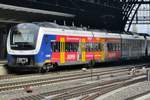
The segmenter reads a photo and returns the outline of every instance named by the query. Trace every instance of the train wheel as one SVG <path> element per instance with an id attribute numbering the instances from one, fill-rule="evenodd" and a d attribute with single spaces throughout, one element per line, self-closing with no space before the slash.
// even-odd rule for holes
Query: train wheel
<path id="1" fill-rule="evenodd" d="M 43 65 L 43 67 L 41 67 L 38 69 L 39 73 L 45 73 L 49 71 L 48 67 L 46 66 L 48 65 Z"/>
<path id="2" fill-rule="evenodd" d="M 42 72 L 42 68 L 41 67 L 37 69 L 37 72 L 40 73 Z"/>
<path id="3" fill-rule="evenodd" d="M 47 65 L 47 70 L 50 71 L 55 68 L 54 65 Z"/>

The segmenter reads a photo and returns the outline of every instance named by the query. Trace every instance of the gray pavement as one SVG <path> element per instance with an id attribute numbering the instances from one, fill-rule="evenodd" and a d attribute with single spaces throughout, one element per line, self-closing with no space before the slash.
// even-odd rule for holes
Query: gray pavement
<path id="1" fill-rule="evenodd" d="M 5 67 L 3 66 L 8 62 L 5 60 L 0 60 L 0 75 L 7 75 L 7 71 Z"/>
<path id="2" fill-rule="evenodd" d="M 150 82 L 149 81 L 146 81 L 142 82 L 131 85 L 124 87 L 121 88 L 110 92 L 101 96 L 94 100 L 128 100 L 130 98 L 135 97 L 143 93 L 150 91 Z M 141 100 L 150 100 L 150 96 L 147 96 L 147 98 Z M 139 98 L 138 96 L 137 98 Z"/>

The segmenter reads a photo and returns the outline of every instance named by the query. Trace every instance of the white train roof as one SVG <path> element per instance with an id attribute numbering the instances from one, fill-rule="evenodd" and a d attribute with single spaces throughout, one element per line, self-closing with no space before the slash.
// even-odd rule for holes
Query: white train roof
<path id="1" fill-rule="evenodd" d="M 41 31 L 45 34 L 59 35 L 73 36 L 85 36 L 92 37 L 93 36 L 91 32 L 87 31 L 82 31 L 78 30 L 74 31 L 76 30 L 70 30 L 55 28 L 45 28 L 41 27 L 40 30 L 43 30 Z"/>
<path id="2" fill-rule="evenodd" d="M 116 38 L 131 39 L 139 39 L 144 40 L 144 37 L 136 34 L 134 35 L 123 34 L 113 33 L 106 32 L 100 31 L 89 30 L 89 31 L 87 30 L 74 28 L 74 29 L 70 27 L 58 27 L 60 26 L 54 27 L 47 27 L 41 26 L 40 28 L 40 32 L 42 31 L 43 34 L 47 34 L 58 35 L 73 36 L 77 36 L 88 37 L 93 37 L 94 34 L 94 37 L 109 38 Z"/>
<path id="3" fill-rule="evenodd" d="M 115 33 L 100 32 L 87 31 L 79 30 L 73 30 L 65 29 L 53 28 L 49 28 L 42 27 L 39 29 L 43 31 L 42 32 L 45 34 L 59 35 L 74 36 L 84 36 L 82 37 L 86 36 L 89 37 L 93 37 L 94 34 L 94 37 L 109 38 L 121 38 L 120 35 L 121 34 L 115 34 L 117 33 L 113 34 Z"/>
<path id="4" fill-rule="evenodd" d="M 144 40 L 144 36 L 137 35 L 133 35 L 121 34 L 121 38 L 124 39 L 137 39 Z"/>
<path id="5" fill-rule="evenodd" d="M 144 37 L 137 34 L 132 35 L 126 34 L 111 33 L 100 31 L 102 30 L 88 30 L 85 28 L 80 28 L 69 26 L 58 25 L 58 24 L 50 22 L 35 22 L 32 24 L 35 24 L 39 26 L 41 30 L 42 29 L 44 33 L 44 34 L 48 34 L 61 35 L 65 35 L 69 36 L 67 35 L 74 36 L 84 36 L 93 37 L 94 34 L 95 37 L 110 38 L 116 38 L 131 39 L 142 39 L 143 41 Z"/>
<path id="6" fill-rule="evenodd" d="M 148 39 L 146 40 L 150 40 L 150 36 L 145 37 Z"/>
<path id="7" fill-rule="evenodd" d="M 95 37 L 108 38 L 121 38 L 120 35 L 120 34 L 113 33 L 101 32 L 93 32 Z"/>

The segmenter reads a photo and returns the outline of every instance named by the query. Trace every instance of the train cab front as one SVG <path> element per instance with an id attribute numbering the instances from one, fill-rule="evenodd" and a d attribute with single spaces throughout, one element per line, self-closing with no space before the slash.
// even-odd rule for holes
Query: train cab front
<path id="1" fill-rule="evenodd" d="M 11 29 L 8 36 L 7 44 L 8 60 L 8 64 L 9 68 L 12 68 L 17 69 L 17 67 L 20 71 L 22 69 L 26 69 L 26 67 L 30 68 L 34 68 L 35 64 L 34 56 L 37 52 L 36 47 L 37 33 L 38 35 L 39 27 L 37 25 L 28 23 L 22 23 L 24 24 L 19 24 L 15 26 L 12 28 Z"/>
<path id="2" fill-rule="evenodd" d="M 34 56 L 31 55 L 27 56 L 22 55 L 24 56 L 18 55 L 20 56 L 16 55 L 8 55 L 8 69 L 18 71 L 16 70 L 21 71 L 22 70 L 23 71 L 34 70 L 38 68 L 34 66 L 37 66 L 35 65 Z"/>

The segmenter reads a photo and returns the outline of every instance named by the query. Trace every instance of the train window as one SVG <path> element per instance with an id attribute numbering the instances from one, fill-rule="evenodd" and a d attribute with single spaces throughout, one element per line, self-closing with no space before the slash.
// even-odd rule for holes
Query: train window
<path id="1" fill-rule="evenodd" d="M 86 43 L 85 46 L 86 53 L 87 52 L 91 51 L 90 50 L 89 43 Z"/>
<path id="2" fill-rule="evenodd" d="M 116 50 L 114 51 L 119 51 L 120 50 L 120 46 L 119 43 L 114 44 L 116 45 Z"/>
<path id="3" fill-rule="evenodd" d="M 114 43 L 114 49 L 115 47 L 114 51 L 117 51 L 118 50 L 118 46 L 117 43 Z"/>
<path id="4" fill-rule="evenodd" d="M 77 52 L 79 47 L 79 43 L 75 43 L 71 42 L 73 43 L 67 42 L 66 41 L 65 47 L 65 51 L 68 52 Z"/>
<path id="5" fill-rule="evenodd" d="M 98 43 L 98 51 L 102 51 L 103 49 L 103 44 L 102 43 Z"/>
<path id="6" fill-rule="evenodd" d="M 93 52 L 99 51 L 99 47 L 98 43 L 94 43 L 93 51 L 95 51 Z"/>
<path id="7" fill-rule="evenodd" d="M 116 44 L 117 47 L 116 51 L 119 51 L 119 43 Z"/>
<path id="8" fill-rule="evenodd" d="M 118 44 L 119 48 L 118 49 L 120 52 L 121 48 L 121 44 L 119 42 L 119 46 Z"/>
<path id="9" fill-rule="evenodd" d="M 85 45 L 86 49 L 85 47 L 87 53 L 88 52 L 93 52 L 94 51 L 95 52 L 104 50 L 103 49 L 103 44 L 99 43 L 86 43 Z"/>
<path id="10" fill-rule="evenodd" d="M 94 47 L 94 43 L 86 43 L 85 46 L 85 51 L 88 52 L 92 52 L 94 48 L 92 47 Z"/>
<path id="11" fill-rule="evenodd" d="M 70 46 L 68 42 L 66 42 L 65 45 L 65 52 L 70 52 Z"/>
<path id="12" fill-rule="evenodd" d="M 112 51 L 113 50 L 112 46 L 113 48 L 112 43 L 108 43 L 107 45 L 108 51 Z"/>
<path id="13" fill-rule="evenodd" d="M 53 52 L 60 52 L 60 42 L 51 42 L 52 53 Z"/>
<path id="14" fill-rule="evenodd" d="M 112 51 L 116 51 L 116 44 L 114 43 L 112 43 Z"/>
<path id="15" fill-rule="evenodd" d="M 108 42 L 107 47 L 108 51 L 110 51 L 110 44 Z"/>
<path id="16" fill-rule="evenodd" d="M 73 43 L 73 48 L 74 52 L 77 52 L 79 47 L 79 43 Z"/>
<path id="17" fill-rule="evenodd" d="M 101 52 L 104 48 L 104 45 L 101 43 L 99 43 L 99 49 Z"/>
<path id="18" fill-rule="evenodd" d="M 52 53 L 53 52 L 55 51 L 54 47 L 55 49 L 56 42 L 51 42 Z"/>
<path id="19" fill-rule="evenodd" d="M 110 51 L 114 51 L 114 47 L 113 43 L 110 43 Z"/>
<path id="20" fill-rule="evenodd" d="M 120 51 L 121 49 L 121 47 L 119 43 L 108 43 L 107 45 L 108 51 Z M 123 44 L 124 46 L 125 49 L 125 43 Z"/>

